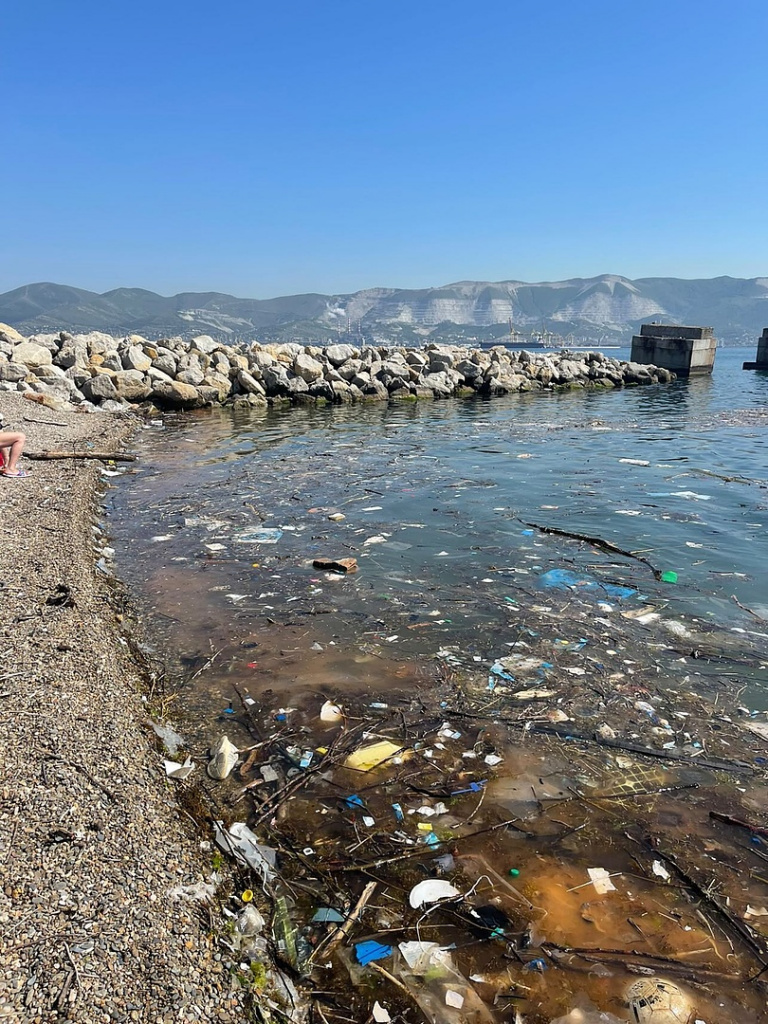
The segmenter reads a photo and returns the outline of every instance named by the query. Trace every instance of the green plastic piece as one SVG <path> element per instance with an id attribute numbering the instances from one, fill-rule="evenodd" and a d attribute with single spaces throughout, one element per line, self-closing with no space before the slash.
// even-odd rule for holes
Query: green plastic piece
<path id="1" fill-rule="evenodd" d="M 668 583 L 677 583 L 678 578 L 678 574 L 673 571 L 664 571 L 661 576 L 661 581 Z"/>
<path id="2" fill-rule="evenodd" d="M 514 868 L 510 868 L 508 874 L 513 877 L 517 877 L 520 875 L 520 871 L 518 869 Z"/>

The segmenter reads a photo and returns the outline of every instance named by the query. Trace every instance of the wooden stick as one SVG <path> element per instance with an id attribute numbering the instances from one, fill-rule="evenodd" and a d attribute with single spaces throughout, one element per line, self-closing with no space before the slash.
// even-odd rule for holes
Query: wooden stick
<path id="1" fill-rule="evenodd" d="M 757 835 L 764 837 L 768 837 L 768 828 L 731 816 L 714 811 L 710 811 L 708 816 L 712 819 L 738 827 L 745 829 Z"/>
<path id="2" fill-rule="evenodd" d="M 572 539 L 586 543 L 600 550 L 625 557 L 634 559 L 646 565 L 651 571 L 657 580 L 661 580 L 661 572 L 652 565 L 648 559 L 641 555 L 628 551 L 600 538 L 528 522 L 523 522 L 527 527 L 538 530 L 543 533 Z"/>
<path id="3" fill-rule="evenodd" d="M 431 855 L 436 857 L 435 846 L 425 845 L 408 850 L 404 853 L 382 858 L 366 863 L 349 865 L 330 869 L 341 873 L 362 872 L 415 857 Z M 515 823 L 520 819 L 514 818 L 483 829 L 468 833 L 462 836 L 455 836 L 451 838 L 450 843 L 455 844 L 470 838 L 494 832 L 505 827 L 510 827 L 514 830 L 530 838 L 533 834 L 520 828 Z"/>
<path id="4" fill-rule="evenodd" d="M 65 452 L 61 451 L 47 451 L 43 452 L 24 452 L 24 457 L 36 461 L 67 460 L 92 460 L 112 462 L 136 462 L 136 456 L 125 453 L 113 453 L 82 451 Z"/>
<path id="5" fill-rule="evenodd" d="M 369 882 L 365 887 L 355 906 L 345 921 L 323 942 L 319 945 L 309 958 L 310 963 L 320 956 L 330 956 L 341 942 L 345 939 L 361 915 L 364 909 L 377 887 L 378 882 Z"/>

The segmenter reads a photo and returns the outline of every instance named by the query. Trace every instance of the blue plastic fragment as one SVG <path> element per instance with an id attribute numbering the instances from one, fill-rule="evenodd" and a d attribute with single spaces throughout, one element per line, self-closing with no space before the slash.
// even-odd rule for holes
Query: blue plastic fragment
<path id="1" fill-rule="evenodd" d="M 507 672 L 500 663 L 501 662 L 496 661 L 490 670 L 492 674 L 508 681 L 514 682 L 514 676 Z"/>
<path id="2" fill-rule="evenodd" d="M 345 798 L 345 804 L 350 808 L 365 808 L 365 805 L 363 801 L 360 796 L 353 794 Z"/>
<path id="3" fill-rule="evenodd" d="M 371 962 L 387 958 L 392 952 L 392 947 L 372 940 L 368 941 L 362 942 L 355 944 L 355 955 L 357 960 L 361 965 L 365 965 Z"/>
<path id="4" fill-rule="evenodd" d="M 394 803 L 391 805 L 393 810 L 397 821 L 404 821 L 404 816 L 403 811 L 401 805 L 398 803 Z"/>
<path id="5" fill-rule="evenodd" d="M 287 720 L 287 715 L 284 713 L 279 713 L 275 714 L 275 720 L 279 722 L 283 722 Z"/>
<path id="6" fill-rule="evenodd" d="M 535 970 L 540 972 L 544 971 L 549 967 L 543 959 L 538 958 L 530 961 L 525 965 L 525 970 Z"/>
<path id="7" fill-rule="evenodd" d="M 486 785 L 488 780 L 488 779 L 470 783 L 468 788 L 466 788 L 451 792 L 451 797 L 463 794 L 481 792 L 482 787 Z"/>
<path id="8" fill-rule="evenodd" d="M 539 577 L 539 581 L 546 587 L 560 590 L 575 588 L 584 591 L 588 591 L 597 598 L 604 594 L 618 599 L 632 597 L 638 594 L 636 589 L 602 582 L 586 575 L 580 574 L 570 570 L 556 569 L 546 571 Z"/>
<path id="9" fill-rule="evenodd" d="M 314 923 L 341 923 L 344 921 L 344 917 L 338 912 L 332 908 L 324 907 L 320 907 L 315 913 L 311 920 Z"/>
<path id="10" fill-rule="evenodd" d="M 534 536 L 535 532 L 534 530 L 530 529 L 526 529 L 522 531 L 521 532 L 523 536 Z"/>
<path id="11" fill-rule="evenodd" d="M 245 531 L 234 537 L 234 540 L 239 543 L 250 544 L 256 544 L 261 543 L 272 544 L 276 543 L 283 535 L 283 531 L 277 528 L 257 528 L 249 531 Z"/>
<path id="12" fill-rule="evenodd" d="M 425 835 L 425 844 L 434 847 L 440 844 L 440 840 L 434 832 L 431 832 Z"/>

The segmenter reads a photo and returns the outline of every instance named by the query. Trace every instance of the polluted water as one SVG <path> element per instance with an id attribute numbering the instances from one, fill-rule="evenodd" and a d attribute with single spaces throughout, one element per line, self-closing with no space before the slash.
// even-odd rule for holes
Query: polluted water
<path id="1" fill-rule="evenodd" d="M 135 448 L 141 460 L 110 487 L 105 505 L 118 558 L 113 570 L 130 585 L 149 655 L 164 686 L 165 719 L 158 723 L 158 772 L 163 772 L 165 734 L 184 773 L 167 775 L 185 806 L 207 807 L 212 847 L 236 866 L 243 885 L 217 894 L 235 925 L 219 939 L 245 977 L 258 979 L 260 1019 L 280 1021 L 524 1022 L 528 1024 L 739 1024 L 768 1021 L 768 603 L 765 588 L 766 390 L 730 395 L 711 380 L 609 395 L 515 396 L 499 400 L 362 408 L 268 410 L 248 416 L 220 411 L 170 419 L 142 431 Z"/>

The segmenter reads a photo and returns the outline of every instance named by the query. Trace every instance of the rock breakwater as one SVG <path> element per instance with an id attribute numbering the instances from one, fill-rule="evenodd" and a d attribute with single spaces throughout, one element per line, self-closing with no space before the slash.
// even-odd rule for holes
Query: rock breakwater
<path id="1" fill-rule="evenodd" d="M 527 352 L 496 346 L 488 350 L 430 345 L 421 349 L 338 344 L 319 347 L 296 344 L 262 345 L 228 345 L 205 335 L 188 340 L 177 338 L 154 342 L 134 334 L 120 339 L 96 332 L 82 335 L 42 334 L 27 338 L 0 324 L 0 390 L 42 394 L 47 402 L 100 407 L 112 411 L 146 402 L 161 408 L 189 409 L 214 404 L 336 403 L 372 400 L 434 399 L 476 395 L 495 396 L 545 389 L 606 388 L 670 382 L 675 375 L 662 368 L 617 360 L 598 352 Z"/>

